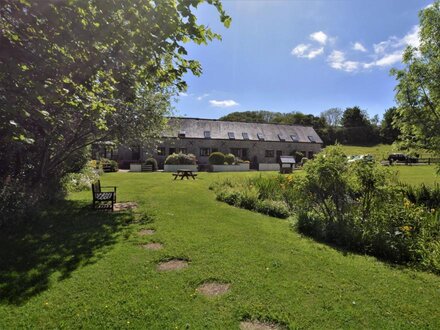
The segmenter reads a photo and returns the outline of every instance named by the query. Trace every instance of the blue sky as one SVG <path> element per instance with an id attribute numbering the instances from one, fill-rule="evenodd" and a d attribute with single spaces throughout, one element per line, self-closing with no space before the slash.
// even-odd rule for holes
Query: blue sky
<path id="1" fill-rule="evenodd" d="M 179 96 L 175 108 L 178 115 L 205 118 L 217 118 L 234 111 L 263 110 L 284 112 L 299 111 L 316 115 L 332 107 L 345 107 L 357 105 L 366 110 L 372 117 L 376 114 L 381 116 L 386 109 L 394 105 L 395 78 L 389 75 L 390 68 L 401 66 L 401 54 L 406 45 L 418 45 L 418 12 L 433 1 L 419 0 L 373 0 L 277 1 L 225 0 L 223 6 L 232 19 L 232 24 L 228 30 L 222 26 L 214 9 L 204 4 L 198 10 L 199 23 L 207 25 L 222 35 L 222 41 L 215 41 L 205 46 L 187 44 L 188 58 L 200 60 L 204 71 L 201 77 L 185 76 L 189 89 Z"/>

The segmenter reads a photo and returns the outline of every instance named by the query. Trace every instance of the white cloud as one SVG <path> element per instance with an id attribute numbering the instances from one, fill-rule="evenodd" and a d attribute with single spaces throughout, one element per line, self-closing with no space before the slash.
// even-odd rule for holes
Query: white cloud
<path id="1" fill-rule="evenodd" d="M 352 48 L 353 50 L 362 51 L 360 52 L 365 52 L 368 50 L 362 45 L 363 44 L 359 42 L 355 42 Z"/>
<path id="2" fill-rule="evenodd" d="M 417 25 L 415 26 L 413 26 L 412 30 L 402 38 L 401 43 L 404 43 L 402 44 L 407 45 L 418 48 L 420 45 L 420 39 L 419 35 L 420 31 L 420 27 Z"/>
<path id="3" fill-rule="evenodd" d="M 336 50 L 334 50 L 328 57 L 327 61 L 328 61 L 331 67 L 338 70 L 342 70 L 348 72 L 353 72 L 359 69 L 360 65 L 360 63 L 355 61 L 348 61 L 346 60 L 344 52 Z"/>
<path id="4" fill-rule="evenodd" d="M 217 107 L 225 108 L 227 107 L 231 107 L 239 105 L 240 104 L 233 100 L 221 100 L 223 101 L 215 100 L 210 100 L 209 102 L 212 106 Z"/>
<path id="5" fill-rule="evenodd" d="M 184 92 L 180 92 L 179 95 L 183 97 L 189 96 L 188 95 L 188 94 Z"/>
<path id="6" fill-rule="evenodd" d="M 307 56 L 306 57 L 310 59 L 312 59 L 321 54 L 324 52 L 324 48 L 322 47 L 318 49 L 311 50 Z"/>
<path id="7" fill-rule="evenodd" d="M 324 52 L 324 47 L 312 49 L 310 44 L 300 44 L 293 49 L 292 48 L 291 54 L 297 57 L 304 58 L 312 59 L 321 54 Z"/>
<path id="8" fill-rule="evenodd" d="M 210 94 L 209 93 L 205 93 L 201 95 L 196 98 L 199 102 L 200 101 L 209 96 Z"/>
<path id="9" fill-rule="evenodd" d="M 304 57 L 305 52 L 310 48 L 310 45 L 303 44 L 299 44 L 294 48 L 292 49 L 291 54 L 298 57 Z"/>
<path id="10" fill-rule="evenodd" d="M 316 32 L 315 32 L 311 34 L 310 33 L 310 38 L 315 41 L 316 41 L 321 44 L 324 45 L 326 44 L 328 37 L 324 32 L 320 31 Z"/>

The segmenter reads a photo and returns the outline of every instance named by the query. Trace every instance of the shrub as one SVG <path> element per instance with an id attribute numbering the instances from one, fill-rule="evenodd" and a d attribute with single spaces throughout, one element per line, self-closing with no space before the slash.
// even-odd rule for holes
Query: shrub
<path id="1" fill-rule="evenodd" d="M 283 201 L 267 200 L 259 200 L 256 206 L 256 210 L 261 213 L 271 216 L 281 218 L 286 218 L 290 216 L 290 212 L 288 206 Z"/>
<path id="2" fill-rule="evenodd" d="M 308 162 L 308 158 L 307 157 L 303 157 L 302 159 L 301 157 L 301 166 L 303 166 Z"/>
<path id="3" fill-rule="evenodd" d="M 440 185 L 438 184 L 431 188 L 426 186 L 423 184 L 419 186 L 403 186 L 403 190 L 405 195 L 409 201 L 415 204 L 424 206 L 429 209 L 437 209 L 440 205 Z"/>
<path id="4" fill-rule="evenodd" d="M 152 167 L 153 171 L 157 171 L 158 170 L 158 166 L 157 161 L 153 158 L 148 158 L 145 162 L 146 165 L 152 165 Z"/>
<path id="5" fill-rule="evenodd" d="M 110 168 L 108 169 L 112 172 L 117 172 L 118 170 L 118 164 L 116 161 L 104 158 L 103 157 L 100 161 L 100 165 L 99 166 L 103 168 Z"/>
<path id="6" fill-rule="evenodd" d="M 440 262 L 438 258 L 440 254 L 440 213 L 415 204 L 406 198 L 403 190 L 392 184 L 390 171 L 374 163 L 358 162 L 349 164 L 340 149 L 336 147 L 319 154 L 314 161 L 308 162 L 305 167 L 305 177 L 297 180 L 295 187 L 295 200 L 298 204 L 297 221 L 298 230 L 315 238 L 336 244 L 352 250 L 370 254 L 394 262 L 412 264 L 424 269 L 440 273 Z M 420 187 L 420 196 L 428 196 L 427 189 Z"/>
<path id="7" fill-rule="evenodd" d="M 214 152 L 212 153 L 211 153 L 208 160 L 210 165 L 223 165 L 225 162 L 225 156 L 223 153 L 219 152 Z"/>
<path id="8" fill-rule="evenodd" d="M 230 165 L 234 164 L 235 160 L 235 156 L 234 155 L 229 153 L 224 155 L 224 159 L 225 163 L 228 163 L 226 164 Z"/>
<path id="9" fill-rule="evenodd" d="M 98 170 L 89 165 L 84 168 L 81 172 L 77 173 L 70 173 L 66 175 L 63 179 L 63 185 L 65 189 L 69 192 L 75 192 L 87 190 L 91 190 L 91 185 L 99 179 L 99 174 Z"/>
<path id="10" fill-rule="evenodd" d="M 185 154 L 181 153 L 175 154 L 175 153 L 170 155 L 166 158 L 165 163 L 167 165 L 196 165 L 196 156 L 192 154 Z"/>

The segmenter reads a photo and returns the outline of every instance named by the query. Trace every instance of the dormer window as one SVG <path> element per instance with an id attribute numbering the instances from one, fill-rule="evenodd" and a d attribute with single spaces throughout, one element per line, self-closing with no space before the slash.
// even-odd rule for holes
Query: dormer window
<path id="1" fill-rule="evenodd" d="M 228 135 L 229 139 L 235 139 L 235 135 L 234 132 L 228 132 Z"/>
<path id="2" fill-rule="evenodd" d="M 178 136 L 180 138 L 185 138 L 186 134 L 186 131 L 179 131 Z"/>
<path id="3" fill-rule="evenodd" d="M 284 136 L 282 134 L 278 134 L 278 137 L 280 141 L 284 142 L 285 140 Z"/>
<path id="4" fill-rule="evenodd" d="M 204 138 L 209 139 L 211 138 L 211 132 L 209 131 L 204 131 Z"/>
<path id="5" fill-rule="evenodd" d="M 293 142 L 298 142 L 299 140 L 298 135 L 297 134 L 294 134 L 290 135 L 290 136 Z"/>
<path id="6" fill-rule="evenodd" d="M 263 133 L 258 133 L 257 136 L 260 141 L 264 141 L 265 139 L 265 137 Z"/>
<path id="7" fill-rule="evenodd" d="M 316 143 L 316 141 L 314 137 L 312 136 L 308 136 L 308 139 L 311 141 L 309 142 Z"/>
<path id="8" fill-rule="evenodd" d="M 249 136 L 248 133 L 244 132 L 242 134 L 244 140 L 249 140 Z"/>

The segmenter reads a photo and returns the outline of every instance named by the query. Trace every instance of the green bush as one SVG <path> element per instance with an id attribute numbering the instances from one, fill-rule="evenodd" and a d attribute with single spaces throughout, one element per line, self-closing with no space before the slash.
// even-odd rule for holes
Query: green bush
<path id="1" fill-rule="evenodd" d="M 409 201 L 415 204 L 424 206 L 429 209 L 435 209 L 440 207 L 440 186 L 438 183 L 433 188 L 427 186 L 423 184 L 419 186 L 404 186 L 403 189 L 405 195 Z"/>
<path id="2" fill-rule="evenodd" d="M 94 169 L 93 164 L 88 163 L 90 164 L 83 168 L 82 172 L 76 173 L 70 173 L 66 175 L 63 179 L 63 185 L 65 189 L 69 192 L 75 192 L 87 190 L 91 190 L 91 185 L 99 179 L 99 170 Z"/>
<path id="3" fill-rule="evenodd" d="M 440 212 L 417 205 L 405 197 L 405 191 L 391 183 L 392 176 L 389 171 L 375 163 L 359 162 L 348 164 L 347 159 L 339 147 L 327 149 L 317 156 L 315 160 L 308 162 L 305 167 L 305 177 L 299 179 L 295 186 L 295 200 L 297 204 L 297 226 L 298 230 L 317 239 L 333 243 L 348 249 L 373 255 L 392 262 L 412 264 L 424 269 L 440 273 L 440 260 L 434 258 L 440 256 Z M 420 196 L 427 196 L 426 189 L 420 188 Z"/>
<path id="4" fill-rule="evenodd" d="M 229 153 L 224 155 L 224 159 L 225 163 L 228 163 L 226 164 L 231 165 L 235 163 L 235 156 L 233 154 Z"/>
<path id="5" fill-rule="evenodd" d="M 156 160 L 157 159 L 152 158 L 148 158 L 145 162 L 146 165 L 152 165 L 152 167 L 153 171 L 157 171 L 158 169 L 158 164 Z"/>
<path id="6" fill-rule="evenodd" d="M 177 154 L 173 153 L 166 158 L 165 163 L 167 165 L 196 165 L 196 156 L 192 154 L 187 154 L 179 153 Z"/>
<path id="7" fill-rule="evenodd" d="M 281 218 L 286 218 L 290 216 L 290 212 L 288 206 L 283 201 L 267 200 L 260 200 L 256 205 L 256 210 L 261 213 L 271 216 Z"/>
<path id="8" fill-rule="evenodd" d="M 104 158 L 103 157 L 100 161 L 100 167 L 104 168 L 108 167 L 111 172 L 117 172 L 118 170 L 118 164 L 116 161 Z"/>
<path id="9" fill-rule="evenodd" d="M 225 162 L 225 156 L 223 153 L 219 152 L 214 152 L 212 153 L 211 153 L 208 160 L 210 165 L 223 165 Z"/>

